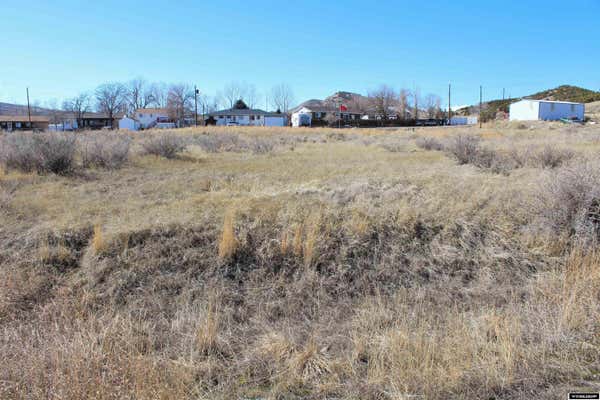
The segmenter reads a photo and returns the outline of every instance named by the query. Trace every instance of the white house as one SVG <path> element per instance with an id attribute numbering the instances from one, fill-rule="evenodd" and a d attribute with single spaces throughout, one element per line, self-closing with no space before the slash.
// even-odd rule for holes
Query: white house
<path id="1" fill-rule="evenodd" d="M 131 117 L 124 116 L 123 118 L 119 120 L 119 129 L 121 130 L 125 130 L 136 131 L 140 129 L 141 125 L 139 121 Z"/>
<path id="2" fill-rule="evenodd" d="M 170 128 L 173 122 L 169 116 L 168 110 L 163 108 L 148 108 L 144 109 L 137 109 L 134 114 L 133 117 L 138 120 L 142 129 L 148 129 L 156 127 L 163 127 L 163 125 L 168 124 Z"/>
<path id="3" fill-rule="evenodd" d="M 306 112 L 304 112 L 301 110 L 293 113 L 292 112 L 291 118 L 292 126 L 295 127 L 302 127 L 311 126 L 312 122 L 312 113 Z"/>
<path id="4" fill-rule="evenodd" d="M 362 115 L 360 112 L 349 110 L 345 107 L 339 107 L 334 105 L 326 104 L 328 105 L 310 106 L 303 106 L 298 109 L 294 110 L 292 115 L 297 113 L 304 114 L 308 114 L 311 116 L 311 120 L 324 120 L 328 115 L 333 114 L 335 117 L 345 121 L 356 120 L 361 119 Z"/>
<path id="5" fill-rule="evenodd" d="M 242 109 L 233 108 L 214 112 L 208 114 L 208 117 L 214 118 L 217 126 L 225 126 L 229 125 L 238 126 L 273 126 L 278 127 L 287 126 L 287 118 L 286 114 L 274 112 L 268 112 L 263 110 L 257 109 L 242 108 Z"/>
<path id="6" fill-rule="evenodd" d="M 524 99 L 510 105 L 510 121 L 537 120 L 541 120 L 548 121 L 564 119 L 569 119 L 583 121 L 585 112 L 585 105 L 581 103 L 541 100 Z"/>

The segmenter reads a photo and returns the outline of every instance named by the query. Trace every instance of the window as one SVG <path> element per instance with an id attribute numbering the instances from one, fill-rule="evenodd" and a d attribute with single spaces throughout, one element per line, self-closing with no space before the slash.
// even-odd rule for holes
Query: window
<path id="1" fill-rule="evenodd" d="M 261 118 L 261 116 L 259 115 L 255 117 L 257 118 L 255 119 L 260 120 Z"/>
<path id="2" fill-rule="evenodd" d="M 575 112 L 575 104 L 571 104 L 570 109 L 571 107 L 571 112 Z"/>
<path id="3" fill-rule="evenodd" d="M 552 112 L 555 111 L 555 105 L 556 107 L 555 103 L 551 103 L 551 110 Z"/>
<path id="4" fill-rule="evenodd" d="M 250 118 L 250 120 L 253 120 L 251 121 L 255 120 L 255 116 L 253 115 L 251 115 Z"/>
<path id="5" fill-rule="evenodd" d="M 219 117 L 219 119 L 223 119 L 224 118 L 221 114 Z"/>
<path id="6" fill-rule="evenodd" d="M 139 118 L 143 118 L 143 116 L 140 112 L 139 117 Z"/>

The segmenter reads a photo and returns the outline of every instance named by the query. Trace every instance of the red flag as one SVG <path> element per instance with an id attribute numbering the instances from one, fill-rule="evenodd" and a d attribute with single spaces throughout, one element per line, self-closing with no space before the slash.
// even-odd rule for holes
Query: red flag
<path id="1" fill-rule="evenodd" d="M 347 111 L 348 109 L 345 105 L 341 104 L 340 107 L 340 111 Z"/>

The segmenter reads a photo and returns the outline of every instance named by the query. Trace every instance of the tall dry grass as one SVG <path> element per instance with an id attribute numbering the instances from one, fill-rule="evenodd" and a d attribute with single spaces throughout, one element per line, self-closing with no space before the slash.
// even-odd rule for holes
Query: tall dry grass
<path id="1" fill-rule="evenodd" d="M 597 387 L 600 355 L 600 267 L 596 239 L 596 186 L 593 159 L 600 143 L 588 127 L 566 132 L 561 125 L 534 125 L 523 128 L 487 125 L 481 136 L 471 129 L 407 130 L 339 133 L 328 130 L 253 130 L 212 128 L 171 132 L 188 144 L 185 155 L 168 160 L 143 154 L 144 137 L 132 137 L 129 167 L 112 171 L 96 170 L 87 178 L 46 175 L 27 176 L 9 171 L 0 178 L 0 187 L 10 189 L 0 234 L 0 380 L 0 398 L 30 399 L 199 398 L 332 399 L 483 398 L 487 399 L 562 398 L 568 390 L 593 390 Z M 478 136 L 478 147 L 510 159 L 515 149 L 523 162 L 506 176 L 469 162 L 462 165 L 435 146 L 449 144 L 457 134 Z M 574 152 L 558 164 L 533 161 L 545 145 Z M 255 151 L 251 144 L 255 137 L 268 142 L 267 151 Z M 437 139 L 416 142 L 424 134 Z"/>

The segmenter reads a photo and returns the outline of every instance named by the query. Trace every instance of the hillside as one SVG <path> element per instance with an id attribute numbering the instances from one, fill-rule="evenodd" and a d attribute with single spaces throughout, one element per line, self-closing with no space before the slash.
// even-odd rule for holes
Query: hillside
<path id="1" fill-rule="evenodd" d="M 0 102 L 0 115 L 26 115 L 28 112 L 28 108 L 26 105 L 22 105 L 7 103 Z M 32 114 L 39 115 L 48 115 L 51 111 L 51 110 L 40 107 L 31 106 L 31 110 Z"/>
<path id="2" fill-rule="evenodd" d="M 563 85 L 556 88 L 542 91 L 521 98 L 507 99 L 504 100 L 500 99 L 488 101 L 483 103 L 483 110 L 484 119 L 494 118 L 497 112 L 500 111 L 508 113 L 510 104 L 517 101 L 524 99 L 551 100 L 556 101 L 566 101 L 587 103 L 600 101 L 600 92 L 595 91 L 579 87 L 567 85 Z M 460 115 L 467 115 L 477 113 L 479 105 L 478 104 L 460 109 L 456 113 Z"/>

